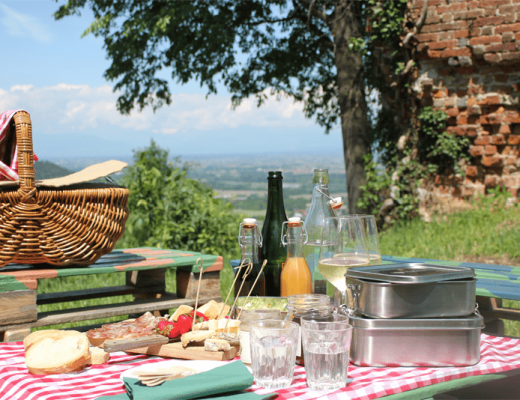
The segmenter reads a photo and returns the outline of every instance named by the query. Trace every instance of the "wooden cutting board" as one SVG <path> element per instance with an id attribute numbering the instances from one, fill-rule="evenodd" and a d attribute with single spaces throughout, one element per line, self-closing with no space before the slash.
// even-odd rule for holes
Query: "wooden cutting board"
<path id="1" fill-rule="evenodd" d="M 238 350 L 239 346 L 232 346 L 231 350 L 214 352 L 209 351 L 205 351 L 203 346 L 195 346 L 183 348 L 181 342 L 174 342 L 176 343 L 162 344 L 157 344 L 146 347 L 138 348 L 125 351 L 131 353 L 153 355 L 164 357 L 195 360 L 214 360 L 219 361 L 230 360 L 234 358 L 238 355 Z"/>

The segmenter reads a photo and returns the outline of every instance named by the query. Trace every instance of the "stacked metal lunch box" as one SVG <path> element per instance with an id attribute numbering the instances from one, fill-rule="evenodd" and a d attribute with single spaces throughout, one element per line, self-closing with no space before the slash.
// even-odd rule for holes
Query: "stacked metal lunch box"
<path id="1" fill-rule="evenodd" d="M 473 268 L 447 266 L 419 263 L 408 263 L 376 266 L 350 268 L 345 275 L 351 298 L 350 312 L 350 323 L 353 327 L 353 333 L 350 357 L 353 364 L 361 366 L 467 366 L 476 364 L 480 359 L 480 335 L 484 321 L 476 309 L 476 280 Z"/>

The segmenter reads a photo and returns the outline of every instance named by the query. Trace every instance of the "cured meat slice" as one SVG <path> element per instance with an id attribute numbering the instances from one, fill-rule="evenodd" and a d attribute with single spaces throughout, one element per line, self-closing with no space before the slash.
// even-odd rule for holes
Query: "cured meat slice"
<path id="1" fill-rule="evenodd" d="M 91 344 L 95 346 L 102 346 L 105 340 L 124 339 L 152 335 L 154 329 L 160 321 L 168 319 L 164 317 L 155 317 L 152 313 L 148 312 L 135 320 L 124 321 L 117 323 L 106 324 L 99 328 L 90 330 L 86 333 Z"/>

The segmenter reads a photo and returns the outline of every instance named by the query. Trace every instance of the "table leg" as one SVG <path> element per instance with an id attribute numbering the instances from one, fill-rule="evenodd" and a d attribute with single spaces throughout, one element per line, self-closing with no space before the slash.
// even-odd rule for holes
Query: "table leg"
<path id="1" fill-rule="evenodd" d="M 161 269 L 135 271 L 126 272 L 126 285 L 142 289 L 143 288 L 147 288 L 146 292 L 138 293 L 133 294 L 134 299 L 152 299 L 150 298 L 158 299 L 162 298 L 166 294 L 165 277 L 166 270 L 161 268 Z M 157 310 L 152 313 L 157 317 L 170 313 L 169 310 Z M 139 316 L 133 315 L 129 317 L 137 317 Z"/>
<path id="2" fill-rule="evenodd" d="M 502 306 L 502 299 L 493 298 L 481 296 L 477 296 L 477 301 L 480 311 L 484 318 L 485 327 L 481 332 L 495 336 L 504 336 L 504 324 L 503 320 L 498 317 L 496 313 Z"/>
<path id="3" fill-rule="evenodd" d="M 176 272 L 177 292 L 177 296 L 180 298 L 185 298 L 192 299 L 196 298 L 198 281 L 199 275 L 188 271 L 183 271 L 178 269 Z M 206 298 L 219 297 L 221 296 L 220 289 L 220 271 L 212 271 L 208 272 L 204 272 L 202 276 L 200 292 L 199 298 Z"/>

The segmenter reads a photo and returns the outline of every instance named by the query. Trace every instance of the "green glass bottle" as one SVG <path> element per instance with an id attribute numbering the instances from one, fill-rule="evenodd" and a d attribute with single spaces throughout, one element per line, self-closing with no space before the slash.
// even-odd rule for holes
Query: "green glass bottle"
<path id="1" fill-rule="evenodd" d="M 281 242 L 282 225 L 287 219 L 283 200 L 282 171 L 270 171 L 268 175 L 268 195 L 266 215 L 262 229 L 263 245 L 261 248 L 260 259 L 262 264 L 267 259 L 268 261 L 264 269 L 265 279 L 265 288 L 266 296 L 280 296 L 280 277 L 282 266 L 286 259 L 287 255 L 287 249 Z"/>

